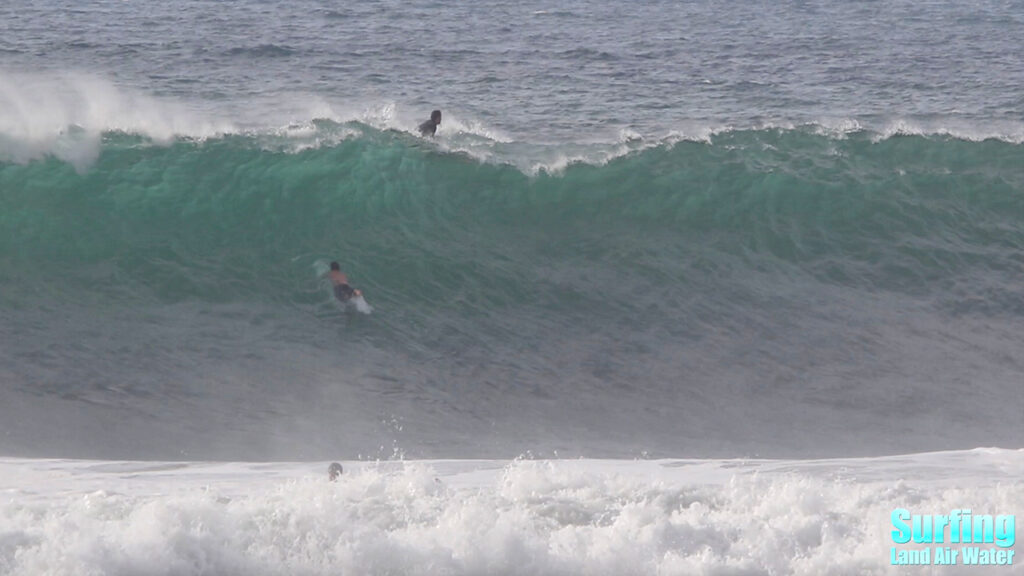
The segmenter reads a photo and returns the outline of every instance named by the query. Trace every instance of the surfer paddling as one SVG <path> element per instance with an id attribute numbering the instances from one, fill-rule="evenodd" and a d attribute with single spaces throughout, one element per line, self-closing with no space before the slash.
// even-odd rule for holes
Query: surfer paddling
<path id="1" fill-rule="evenodd" d="M 333 286 L 334 295 L 340 302 L 344 303 L 348 302 L 351 298 L 363 295 L 360 290 L 354 289 L 348 284 L 347 276 L 340 270 L 340 264 L 336 261 L 330 263 L 330 270 L 328 274 Z"/>
<path id="2" fill-rule="evenodd" d="M 418 128 L 422 136 L 435 136 L 437 128 L 441 123 L 442 114 L 440 110 L 434 110 L 431 114 L 430 119 L 420 124 Z"/>

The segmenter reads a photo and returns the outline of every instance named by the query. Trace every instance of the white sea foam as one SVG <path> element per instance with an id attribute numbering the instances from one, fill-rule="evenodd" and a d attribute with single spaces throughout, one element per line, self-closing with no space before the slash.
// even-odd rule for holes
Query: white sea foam
<path id="1" fill-rule="evenodd" d="M 14 73 L 0 70 L 0 162 L 26 162 L 52 155 L 83 171 L 93 164 L 100 153 L 103 134 L 114 131 L 140 135 L 156 143 L 167 143 L 178 137 L 198 139 L 238 133 L 254 136 L 267 148 L 293 152 L 329 146 L 364 134 L 357 124 L 419 136 L 417 126 L 429 113 L 429 109 L 403 105 L 387 97 L 372 101 L 338 101 L 307 93 L 287 93 L 247 102 L 245 108 L 228 102 L 220 108 L 210 101 L 202 105 L 154 97 L 96 75 L 81 73 Z M 445 109 L 438 137 L 430 141 L 442 151 L 466 154 L 480 161 L 514 165 L 526 174 L 559 173 L 575 163 L 601 165 L 637 150 L 689 141 L 711 143 L 720 135 L 747 130 L 805 130 L 839 140 L 860 132 L 872 134 L 876 142 L 901 135 L 942 136 L 974 141 L 996 139 L 1018 144 L 1024 142 L 1024 122 L 995 122 L 984 125 L 947 118 L 926 121 L 899 118 L 879 121 L 851 118 L 828 118 L 809 125 L 777 120 L 748 124 L 692 120 L 667 126 L 662 134 L 646 134 L 632 128 L 623 128 L 603 139 L 592 134 L 570 142 L 530 142 L 527 135 L 512 135 L 463 111 Z"/>
<path id="2" fill-rule="evenodd" d="M 78 73 L 46 74 L 11 73 L 0 70 L 0 162 L 25 162 L 51 155 L 66 161 L 80 170 L 87 168 L 99 155 L 103 132 L 118 131 L 146 136 L 156 142 L 168 142 L 177 136 L 202 138 L 233 131 L 230 122 L 208 121 L 177 103 L 165 101 L 118 86 L 100 77 Z"/>
<path id="3" fill-rule="evenodd" d="M 497 574 L 830 574 L 899 573 L 889 563 L 892 509 L 905 506 L 921 513 L 945 513 L 954 508 L 971 508 L 977 513 L 1016 514 L 1024 500 L 1024 452 L 990 449 L 881 458 L 803 461 L 695 460 L 625 461 L 499 461 L 349 462 L 340 482 L 327 482 L 326 463 L 239 464 L 71 461 L 0 459 L 0 573 L 16 576 L 91 574 Z M 933 569 L 936 574 L 969 573 L 963 566 Z M 999 574 L 1022 574 L 1019 562 Z"/>
<path id="4" fill-rule="evenodd" d="M 1015 144 L 1024 143 L 1024 122 L 992 122 L 982 125 L 975 122 L 965 122 L 948 119 L 934 120 L 918 120 L 901 118 L 891 120 L 882 125 L 869 127 L 875 133 L 874 140 L 879 141 L 899 136 L 943 136 L 956 139 L 977 142 L 988 140 L 999 140 Z"/>

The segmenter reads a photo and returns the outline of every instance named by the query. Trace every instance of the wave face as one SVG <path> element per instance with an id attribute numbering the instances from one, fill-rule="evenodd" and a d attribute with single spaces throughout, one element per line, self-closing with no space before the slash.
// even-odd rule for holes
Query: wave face
<path id="1" fill-rule="evenodd" d="M 320 130 L 346 136 L 300 150 L 268 135 L 235 135 L 154 145 L 142 136 L 108 131 L 88 168 L 54 158 L 0 165 L 0 364 L 5 382 L 3 451 L 10 453 L 112 457 L 352 457 L 396 450 L 429 457 L 514 455 L 523 451 L 597 456 L 864 453 L 1022 443 L 1019 342 L 1024 335 L 1024 145 L 1000 140 L 971 141 L 938 135 L 827 134 L 811 128 L 726 131 L 699 142 L 683 141 L 617 151 L 606 161 L 532 171 L 435 147 L 400 132 L 327 122 Z M 376 309 L 369 317 L 338 310 L 316 270 L 335 259 Z"/>

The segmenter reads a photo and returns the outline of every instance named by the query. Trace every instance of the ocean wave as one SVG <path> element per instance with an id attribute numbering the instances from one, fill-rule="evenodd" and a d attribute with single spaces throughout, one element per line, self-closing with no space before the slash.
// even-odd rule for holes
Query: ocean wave
<path id="1" fill-rule="evenodd" d="M 227 115 L 196 105 L 154 97 L 118 86 L 103 77 L 77 72 L 38 74 L 0 72 L 0 162 L 25 163 L 52 155 L 85 172 L 97 159 L 106 136 L 122 132 L 162 146 L 177 140 L 201 140 L 237 135 L 268 140 L 274 148 L 298 153 L 311 147 L 334 146 L 339 140 L 358 135 L 361 126 L 416 135 L 420 118 L 394 101 L 338 104 L 315 95 L 296 93 L 277 97 L 274 102 L 253 103 L 252 108 L 261 111 L 255 116 L 237 110 Z M 466 154 L 480 161 L 510 164 L 529 174 L 560 172 L 574 163 L 599 164 L 643 149 L 665 147 L 681 142 L 716 142 L 733 134 L 782 132 L 819 134 L 834 139 L 867 137 L 876 142 L 907 136 L 956 139 L 977 142 L 996 140 L 1012 144 L 1024 143 L 1024 123 L 964 121 L 953 118 L 916 119 L 908 118 L 832 118 L 813 123 L 774 121 L 731 123 L 690 121 L 667 125 L 661 133 L 645 134 L 626 127 L 610 137 L 588 136 L 569 141 L 534 142 L 455 110 L 447 110 L 438 137 L 430 142 L 441 150 Z"/>
<path id="2" fill-rule="evenodd" d="M 50 197 L 96 208 L 94 220 L 77 218 L 64 224 L 89 236 L 105 229 L 108 217 L 128 224 L 157 214 L 175 230 L 255 227 L 290 236 L 302 228 L 329 226 L 332 220 L 384 230 L 423 218 L 450 226 L 476 227 L 475 222 L 517 221 L 528 229 L 548 220 L 554 210 L 566 223 L 592 219 L 611 230 L 637 225 L 682 239 L 696 233 L 728 233 L 735 243 L 728 252 L 752 250 L 790 262 L 823 264 L 821 258 L 852 258 L 865 268 L 844 273 L 849 279 L 864 275 L 887 259 L 916 254 L 915 274 L 931 274 L 962 262 L 982 263 L 983 247 L 996 240 L 1014 246 L 1019 240 L 1011 228 L 992 225 L 1024 214 L 1014 191 L 1022 187 L 1024 147 L 999 140 L 972 141 L 943 136 L 904 136 L 879 139 L 875 133 L 849 130 L 840 139 L 813 129 L 728 130 L 691 139 L 680 136 L 652 143 L 628 134 L 617 145 L 535 146 L 488 141 L 486 158 L 473 153 L 473 140 L 428 142 L 397 130 L 380 130 L 364 123 L 321 120 L 268 132 L 155 142 L 126 132 L 102 134 L 89 170 L 66 170 L 59 160 L 0 165 L 8 185 L 3 201 L 8 215 L 28 214 L 37 181 L 48 181 Z M 60 142 L 69 150 L 79 141 L 95 142 L 86 129 L 70 130 Z M 247 242 L 256 255 L 278 250 L 283 243 Z M 38 237 L 27 243 L 25 254 L 47 249 L 49 239 Z M 302 254 L 317 248 L 297 242 L 291 249 Z M 137 242 L 127 237 L 111 241 L 108 248 Z M 98 209 L 106 204 L 115 207 L 109 214 Z M 974 251 L 977 257 L 955 256 Z M 886 277 L 869 274 L 873 282 Z"/>
<path id="3" fill-rule="evenodd" d="M 0 340 L 0 362 L 12 401 L 0 404 L 0 419 L 11 423 L 4 443 L 19 450 L 78 450 L 105 455 L 177 453 L 179 445 L 203 454 L 278 454 L 299 444 L 310 454 L 356 449 L 362 438 L 398 435 L 415 455 L 495 455 L 534 447 L 583 454 L 861 453 L 981 444 L 1019 445 L 1021 429 L 1003 424 L 1021 410 L 1010 400 L 1019 382 L 1015 348 L 1023 318 L 1020 251 L 1024 245 L 1024 146 L 999 140 L 906 135 L 880 139 L 862 130 L 832 136 L 811 128 L 730 129 L 698 138 L 654 143 L 627 133 L 613 144 L 533 146 L 489 141 L 485 161 L 453 148 L 449 135 L 432 140 L 364 123 L 322 120 L 285 128 L 159 143 L 129 132 L 103 132 L 94 161 L 83 171 L 54 156 L 0 166 Z M 316 266 L 337 259 L 375 311 L 356 318 L 337 307 Z M 137 432 L 116 437 L 84 431 L 78 444 L 45 427 L 56 411 L 69 429 L 91 430 L 106 411 L 119 408 L 134 418 L 119 425 Z M 959 401 L 915 412 L 939 388 Z M 934 421 L 966 422 L 936 432 Z M 203 422 L 182 428 L 199 411 Z M 602 431 L 587 433 L 596 416 Z"/>

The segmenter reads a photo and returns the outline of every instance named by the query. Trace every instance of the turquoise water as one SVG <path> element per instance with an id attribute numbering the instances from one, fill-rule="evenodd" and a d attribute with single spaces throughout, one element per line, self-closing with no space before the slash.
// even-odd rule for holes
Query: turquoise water
<path id="1" fill-rule="evenodd" d="M 103 413 L 167 421 L 173 450 L 159 433 L 149 440 L 106 439 L 75 450 L 198 455 L 409 451 L 414 454 L 480 454 L 529 450 L 628 455 L 647 453 L 859 453 L 954 444 L 1013 442 L 1020 437 L 1015 400 L 991 403 L 1014 388 L 1019 366 L 1013 343 L 1024 321 L 1021 283 L 1024 151 L 1019 143 L 934 136 L 827 135 L 811 129 L 724 132 L 705 140 L 639 146 L 601 164 L 577 163 L 535 173 L 440 148 L 402 132 L 328 123 L 319 130 L 353 135 L 329 145 L 285 152 L 271 136 L 234 136 L 157 145 L 135 136 L 107 133 L 94 163 L 83 172 L 56 158 L 2 166 L 3 307 L 9 381 L 43 405 L 77 403 Z M 336 308 L 315 268 L 336 259 L 377 310 L 362 318 Z M 15 450 L 61 450 L 52 433 L 26 424 Z M 196 412 L 218 417 L 182 429 Z M 366 448 L 366 437 L 388 440 Z"/>
<path id="2" fill-rule="evenodd" d="M 1024 148 L 998 140 L 974 142 L 947 137 L 901 136 L 882 138 L 863 132 L 837 138 L 800 130 L 729 131 L 702 142 L 686 141 L 631 151 L 600 165 L 577 163 L 555 172 L 526 174 L 509 165 L 483 162 L 421 143 L 405 134 L 354 126 L 364 134 L 332 145 L 298 152 L 271 151 L 259 137 L 235 136 L 154 146 L 124 134 L 106 134 L 98 160 L 84 174 L 56 158 L 2 168 L 4 253 L 9 273 L 87 277 L 67 294 L 122 289 L 124 281 L 137 287 L 126 298 L 169 303 L 192 299 L 212 302 L 260 300 L 301 306 L 312 260 L 319 258 L 343 259 L 350 274 L 390 295 L 392 307 L 445 308 L 459 292 L 458 306 L 535 305 L 541 302 L 587 315 L 633 292 L 611 282 L 595 285 L 581 276 L 563 286 L 545 277 L 544 268 L 605 270 L 681 296 L 698 289 L 723 261 L 782 275 L 799 274 L 820 285 L 933 296 L 954 306 L 958 299 L 943 283 L 969 276 L 980 282 L 1004 280 L 1006 294 L 988 305 L 1011 314 L 1024 204 Z M 119 272 L 111 287 L 89 272 L 103 265 Z"/>
<path id="3" fill-rule="evenodd" d="M 250 2 L 12 2 L 0 9 L 6 32 L 0 40 L 0 422 L 0 453 L 37 457 L 200 459 L 298 459 L 408 456 L 509 458 L 521 454 L 614 457 L 846 456 L 1022 444 L 1019 341 L 1024 337 L 1024 72 L 1019 65 L 1021 16 L 1014 2 L 570 3 Z M 375 309 L 369 316 L 339 309 L 316 269 L 335 259 Z M 421 139 L 414 128 L 437 107 L 445 112 L 436 139 Z"/>

